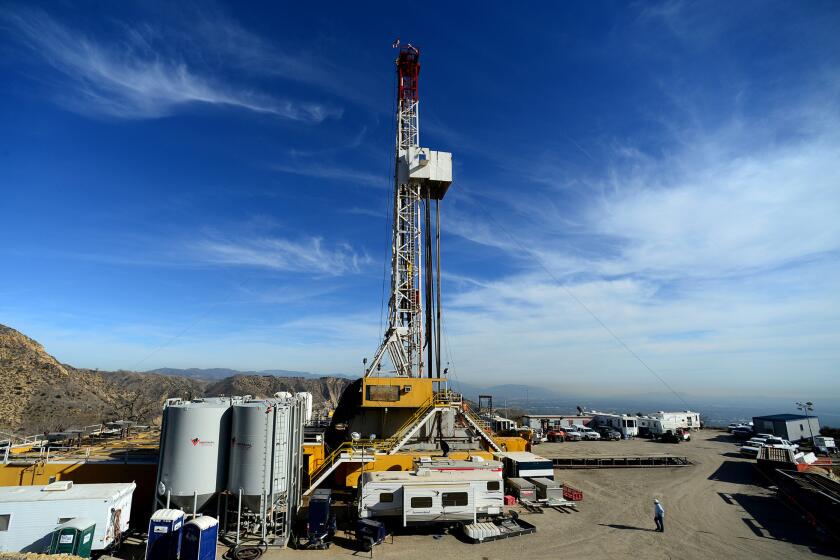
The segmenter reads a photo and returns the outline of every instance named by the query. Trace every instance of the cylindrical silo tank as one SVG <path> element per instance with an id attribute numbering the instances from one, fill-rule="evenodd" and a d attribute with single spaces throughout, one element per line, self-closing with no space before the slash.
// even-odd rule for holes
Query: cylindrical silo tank
<path id="1" fill-rule="evenodd" d="M 159 499 L 164 502 L 169 499 L 168 507 L 177 508 L 189 513 L 198 512 L 219 492 L 225 488 L 230 438 L 231 414 L 231 399 L 217 398 L 180 402 L 168 405 L 164 410 L 157 490 Z"/>
<path id="2" fill-rule="evenodd" d="M 235 404 L 232 409 L 231 447 L 227 490 L 237 497 L 241 491 L 243 508 L 255 512 L 261 512 L 260 503 L 262 496 L 266 495 L 266 503 L 270 500 L 271 489 L 270 485 L 274 440 L 275 409 L 273 400 L 256 400 Z"/>
<path id="3" fill-rule="evenodd" d="M 304 422 L 309 424 L 312 420 L 313 412 L 313 396 L 311 392 L 300 392 L 296 394 L 303 396 L 305 400 L 305 411 Z"/>

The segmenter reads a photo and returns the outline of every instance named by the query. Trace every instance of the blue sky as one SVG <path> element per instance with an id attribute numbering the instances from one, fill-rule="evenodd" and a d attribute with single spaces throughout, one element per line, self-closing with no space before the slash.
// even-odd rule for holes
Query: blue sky
<path id="1" fill-rule="evenodd" d="M 379 345 L 393 136 L 393 38 L 421 46 L 421 144 L 454 153 L 456 181 L 443 204 L 446 360 L 463 382 L 527 382 L 578 391 L 633 392 L 661 391 L 663 386 L 592 318 L 576 297 L 677 390 L 692 394 L 840 395 L 840 63 L 840 8 L 833 2 L 675 2 L 570 2 L 514 9 L 506 3 L 427 4 L 414 16 L 393 3 L 338 3 L 331 7 L 293 3 L 4 3 L 0 12 L 0 259 L 0 321 L 27 333 L 68 364 L 105 369 L 172 367 L 274 368 L 355 373 Z"/>

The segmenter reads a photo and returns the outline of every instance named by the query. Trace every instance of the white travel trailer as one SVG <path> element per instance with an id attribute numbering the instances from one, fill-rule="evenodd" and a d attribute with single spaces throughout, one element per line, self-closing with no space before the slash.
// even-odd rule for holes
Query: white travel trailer
<path id="1" fill-rule="evenodd" d="M 621 433 L 625 438 L 637 436 L 639 431 L 637 420 L 637 416 L 629 415 L 591 411 L 587 413 L 592 415 L 592 420 L 589 426 L 605 426 L 613 428 Z"/>
<path id="2" fill-rule="evenodd" d="M 670 427 L 695 430 L 700 428 L 700 415 L 696 412 L 685 410 L 687 411 L 671 412 L 660 411 L 650 414 L 651 417 L 661 420 L 665 426 L 669 427 L 665 429 L 671 429 Z"/>
<path id="3" fill-rule="evenodd" d="M 667 432 L 676 433 L 676 430 L 679 426 L 677 422 L 671 418 L 662 419 L 649 416 L 642 416 L 637 418 L 638 435 L 648 437 L 658 437 L 663 435 Z"/>
<path id="4" fill-rule="evenodd" d="M 448 471 L 441 472 L 421 468 L 416 471 L 383 471 L 367 472 L 362 475 L 359 487 L 359 514 L 361 518 L 380 517 L 401 518 L 403 526 L 411 524 L 456 521 L 476 521 L 479 516 L 497 515 L 502 512 L 504 498 L 501 473 L 490 470 Z"/>
<path id="5" fill-rule="evenodd" d="M 43 553 L 48 551 L 53 531 L 59 525 L 75 518 L 84 518 L 96 521 L 92 550 L 104 550 L 117 543 L 121 536 L 128 530 L 133 492 L 136 487 L 136 483 L 74 484 L 70 481 L 59 481 L 45 486 L 16 486 L 0 487 L 0 552 L 24 552 Z"/>

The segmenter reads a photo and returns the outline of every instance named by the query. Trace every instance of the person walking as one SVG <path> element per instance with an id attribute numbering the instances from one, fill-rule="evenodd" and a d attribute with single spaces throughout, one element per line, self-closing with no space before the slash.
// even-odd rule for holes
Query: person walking
<path id="1" fill-rule="evenodd" d="M 656 531 L 660 532 L 664 532 L 664 515 L 665 511 L 662 505 L 658 499 L 654 499 L 654 519 L 656 526 Z"/>

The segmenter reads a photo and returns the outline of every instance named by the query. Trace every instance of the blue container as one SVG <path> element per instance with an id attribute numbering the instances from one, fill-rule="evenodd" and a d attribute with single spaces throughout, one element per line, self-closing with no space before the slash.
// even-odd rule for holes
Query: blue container
<path id="1" fill-rule="evenodd" d="M 319 489 L 313 493 L 309 503 L 308 530 L 309 539 L 312 540 L 313 537 L 320 538 L 327 534 L 331 528 L 329 527 L 331 516 L 331 490 L 327 489 Z"/>
<path id="2" fill-rule="evenodd" d="M 218 522 L 215 518 L 208 516 L 201 516 L 191 520 L 184 525 L 183 531 L 180 560 L 215 560 L 216 554 L 216 543 L 218 536 Z"/>
<path id="3" fill-rule="evenodd" d="M 185 513 L 181 510 L 169 509 L 160 509 L 154 513 L 150 519 L 145 560 L 177 560 L 181 545 L 181 539 Z"/>

